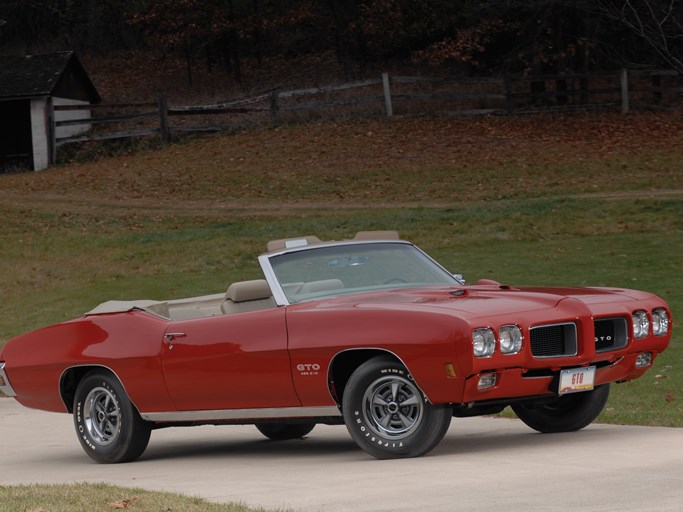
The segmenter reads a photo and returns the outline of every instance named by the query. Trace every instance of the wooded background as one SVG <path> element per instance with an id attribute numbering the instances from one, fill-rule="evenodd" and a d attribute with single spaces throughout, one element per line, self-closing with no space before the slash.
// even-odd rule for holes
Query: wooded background
<path id="1" fill-rule="evenodd" d="M 333 52 L 345 80 L 365 79 L 368 67 L 379 62 L 401 62 L 429 75 L 478 76 L 513 74 L 571 74 L 642 67 L 670 68 L 683 73 L 683 8 L 680 0 L 221 0 L 0 0 L 0 54 L 15 54 L 72 49 L 89 56 L 104 57 L 117 51 L 151 51 L 160 65 L 169 57 L 182 58 L 188 84 L 197 81 L 197 71 L 223 73 L 239 85 L 250 70 L 274 59 L 298 59 Z"/>

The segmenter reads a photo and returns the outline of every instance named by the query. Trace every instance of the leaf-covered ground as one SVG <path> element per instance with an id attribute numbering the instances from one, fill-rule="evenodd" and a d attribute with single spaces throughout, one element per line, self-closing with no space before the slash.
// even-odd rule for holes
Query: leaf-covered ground
<path id="1" fill-rule="evenodd" d="M 648 194 L 679 194 L 683 188 L 683 115 L 646 113 L 625 116 L 604 113 L 557 116 L 490 117 L 447 119 L 411 118 L 336 124 L 304 125 L 230 135 L 217 135 L 174 144 L 165 148 L 84 163 L 64 165 L 45 172 L 0 176 L 0 198 L 3 202 L 57 210 L 135 206 L 137 214 L 156 213 L 172 205 L 174 213 L 234 209 L 256 212 L 326 207 L 332 209 L 362 207 L 442 206 L 446 204 L 516 198 L 552 197 L 581 194 L 595 194 L 599 197 L 637 197 Z"/>

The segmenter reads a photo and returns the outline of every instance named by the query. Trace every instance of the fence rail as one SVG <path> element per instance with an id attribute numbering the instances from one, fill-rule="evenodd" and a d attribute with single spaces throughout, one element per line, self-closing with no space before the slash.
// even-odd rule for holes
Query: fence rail
<path id="1" fill-rule="evenodd" d="M 206 132 L 234 129 L 238 119 L 277 124 L 288 113 L 334 111 L 337 116 L 341 110 L 358 112 L 361 108 L 361 115 L 409 115 L 431 113 L 452 115 L 507 114 L 604 108 L 620 109 L 623 114 L 634 108 L 666 108 L 680 109 L 683 103 L 683 77 L 673 70 L 623 70 L 617 72 L 586 74 L 465 78 L 392 76 L 385 73 L 379 78 L 326 86 L 285 91 L 273 90 L 247 97 L 209 105 L 177 106 L 169 107 L 165 98 L 161 97 L 155 102 L 140 102 L 90 105 L 54 105 L 52 132 L 54 136 L 53 147 L 69 143 L 158 135 L 166 143 L 174 133 Z M 59 128 L 79 126 L 94 127 L 91 133 L 66 136 L 58 136 Z M 90 117 L 54 121 L 57 112 L 89 110 Z M 105 131 L 112 124 L 124 128 L 114 131 Z M 188 119 L 201 119 L 201 124 L 189 125 Z"/>

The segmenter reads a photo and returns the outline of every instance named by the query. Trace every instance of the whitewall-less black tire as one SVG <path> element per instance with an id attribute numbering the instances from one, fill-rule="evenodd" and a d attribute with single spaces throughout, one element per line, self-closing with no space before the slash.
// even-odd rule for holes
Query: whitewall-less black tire
<path id="1" fill-rule="evenodd" d="M 400 362 L 390 357 L 383 356 L 374 358 L 360 365 L 350 377 L 344 391 L 342 407 L 345 423 L 354 441 L 369 454 L 380 459 L 386 459 L 421 456 L 433 449 L 441 440 L 448 429 L 452 416 L 452 408 L 448 405 L 434 405 L 428 401 L 407 370 Z"/>
<path id="2" fill-rule="evenodd" d="M 271 422 L 255 423 L 256 428 L 266 437 L 274 441 L 288 440 L 301 438 L 311 432 L 315 426 L 315 422 L 301 422 L 293 423 Z"/>
<path id="3" fill-rule="evenodd" d="M 150 424 L 142 419 L 117 378 L 105 370 L 96 370 L 86 375 L 79 384 L 76 391 L 73 413 L 74 423 L 78 438 L 83 448 L 90 458 L 99 463 L 115 463 L 133 461 L 142 455 L 149 441 L 151 430 Z"/>
<path id="4" fill-rule="evenodd" d="M 607 402 L 609 395 L 610 385 L 606 384 L 589 391 L 564 395 L 549 403 L 526 405 L 522 403 L 513 405 L 512 408 L 518 417 L 529 427 L 542 433 L 553 433 L 577 431 L 591 424 L 599 415 Z"/>

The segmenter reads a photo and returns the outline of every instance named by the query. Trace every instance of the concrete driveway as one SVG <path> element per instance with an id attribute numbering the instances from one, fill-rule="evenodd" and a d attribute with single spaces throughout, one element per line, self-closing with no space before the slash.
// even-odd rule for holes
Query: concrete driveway
<path id="1" fill-rule="evenodd" d="M 138 462 L 116 465 L 96 465 L 83 453 L 74 434 L 70 415 L 27 410 L 11 399 L 0 399 L 0 484 L 97 482 L 196 495 L 218 502 L 234 501 L 269 508 L 287 508 L 304 511 L 487 511 L 501 509 L 508 511 L 601 511 L 683 511 L 683 429 L 676 429 L 595 425 L 574 434 L 538 435 L 516 420 L 484 418 L 455 419 L 443 442 L 426 457 L 378 462 L 357 449 L 343 426 L 317 426 L 307 439 L 275 443 L 264 439 L 252 426 L 241 426 L 177 428 L 155 431 L 146 452 Z"/>

